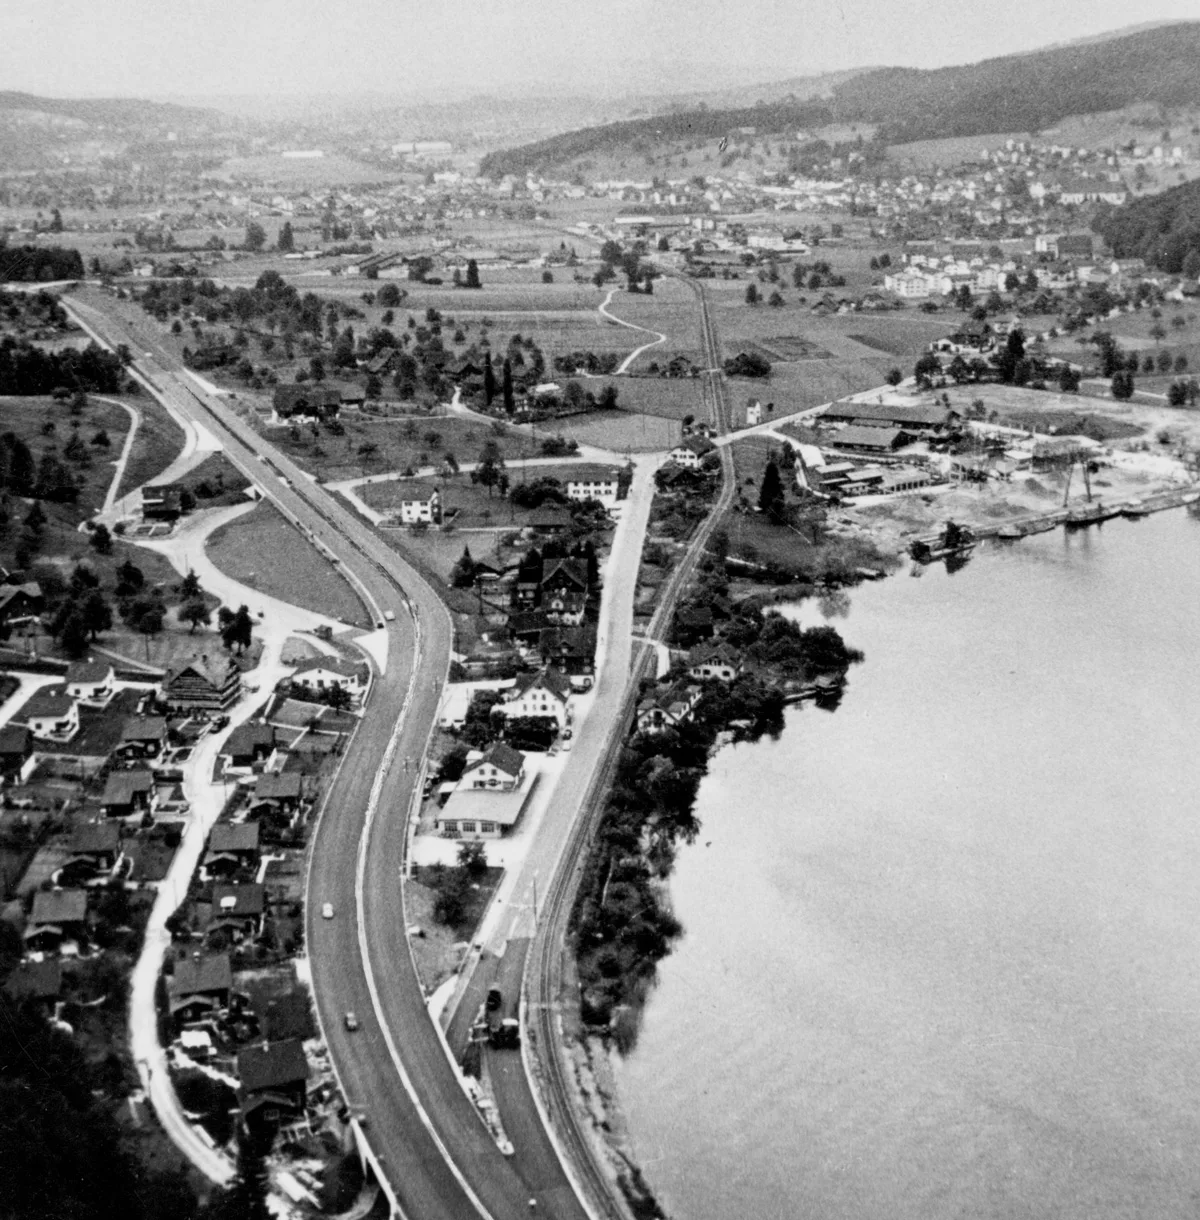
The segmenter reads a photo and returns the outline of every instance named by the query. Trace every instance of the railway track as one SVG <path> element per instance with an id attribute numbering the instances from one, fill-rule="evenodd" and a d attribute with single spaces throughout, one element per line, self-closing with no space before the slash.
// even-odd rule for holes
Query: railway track
<path id="1" fill-rule="evenodd" d="M 573 1169 L 589 1213 L 603 1220 L 630 1220 L 630 1212 L 606 1168 L 576 1104 L 576 1087 L 564 1049 L 559 1012 L 563 989 L 570 920 L 592 842 L 599 826 L 619 757 L 619 747 L 631 725 L 641 679 L 651 674 L 654 649 L 643 646 L 629 678 L 621 712 L 609 726 L 602 764 L 594 774 L 558 870 L 547 892 L 542 916 L 527 960 L 525 980 L 527 1032 L 536 1046 L 544 1080 L 539 1091 L 554 1130 Z M 667 582 L 647 633 L 653 639 L 661 638 L 679 597 L 688 584 L 716 527 L 731 504 L 735 487 L 733 460 L 729 446 L 721 446 L 722 484 L 717 498 Z M 702 283 L 680 276 L 696 292 L 701 316 L 701 337 L 708 369 L 704 395 L 718 433 L 729 430 L 728 402 L 720 358 L 720 347 Z"/>

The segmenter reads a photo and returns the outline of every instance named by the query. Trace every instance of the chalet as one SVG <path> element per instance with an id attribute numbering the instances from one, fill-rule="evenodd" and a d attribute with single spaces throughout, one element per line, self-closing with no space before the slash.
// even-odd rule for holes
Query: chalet
<path id="1" fill-rule="evenodd" d="M 259 861 L 259 826 L 257 822 L 249 821 L 238 824 L 219 823 L 213 827 L 209 837 L 208 850 L 204 859 L 204 870 L 207 877 L 229 877 L 241 872 L 255 870 Z"/>
<path id="2" fill-rule="evenodd" d="M 276 748 L 276 732 L 273 726 L 264 722 L 249 722 L 238 726 L 232 731 L 221 749 L 219 757 L 224 759 L 227 767 L 240 768 L 249 768 L 270 758 Z"/>
<path id="3" fill-rule="evenodd" d="M 205 933 L 208 942 L 236 943 L 259 936 L 262 931 L 265 912 L 265 891 L 263 885 L 255 883 L 241 884 L 226 884 L 218 883 L 213 885 L 211 909 Z"/>
<path id="4" fill-rule="evenodd" d="M 121 857 L 120 829 L 114 822 L 84 824 L 75 830 L 68 844 L 69 861 L 64 868 L 70 871 L 73 879 L 80 881 L 106 873 L 111 873 Z"/>
<path id="5" fill-rule="evenodd" d="M 558 671 L 545 669 L 538 673 L 518 679 L 515 685 L 504 693 L 503 703 L 497 705 L 506 719 L 535 718 L 553 719 L 561 730 L 569 718 L 568 699 L 570 692 L 569 682 Z"/>
<path id="6" fill-rule="evenodd" d="M 715 451 L 715 447 L 712 442 L 703 437 L 697 436 L 690 436 L 669 452 L 669 460 L 677 465 L 691 469 L 698 469 L 705 454 Z"/>
<path id="7" fill-rule="evenodd" d="M 297 665 L 292 677 L 293 682 L 310 686 L 319 691 L 336 687 L 355 695 L 361 694 L 367 688 L 368 670 L 365 664 L 331 656 L 323 656 L 304 660 Z"/>
<path id="8" fill-rule="evenodd" d="M 655 734 L 677 727 L 689 720 L 702 693 L 698 686 L 688 684 L 657 692 L 646 697 L 639 703 L 636 714 L 636 721 L 639 732 Z"/>
<path id="9" fill-rule="evenodd" d="M 29 726 L 17 725 L 6 725 L 0 728 L 0 781 L 11 783 L 24 782 L 32 772 L 36 762 L 33 752 L 33 735 Z"/>
<path id="10" fill-rule="evenodd" d="M 573 501 L 581 501 L 595 500 L 607 506 L 615 504 L 619 497 L 621 486 L 621 471 L 616 467 L 603 466 L 598 464 L 582 464 L 572 468 L 565 482 L 566 495 Z"/>
<path id="11" fill-rule="evenodd" d="M 569 511 L 563 505 L 546 502 L 532 512 L 528 519 L 528 526 L 537 534 L 545 536 L 554 536 L 572 528 L 573 521 Z"/>
<path id="12" fill-rule="evenodd" d="M 584 561 L 576 559 L 556 559 L 545 561 L 539 583 L 542 600 L 549 594 L 563 593 L 588 594 L 589 588 L 587 565 Z"/>
<path id="13" fill-rule="evenodd" d="M 77 953 L 87 945 L 87 892 L 82 889 L 56 889 L 35 892 L 31 915 L 23 937 L 26 951 L 55 952 L 69 954 Z"/>
<path id="14" fill-rule="evenodd" d="M 90 706 L 105 707 L 116 693 L 115 676 L 113 667 L 107 663 L 88 661 L 74 663 L 68 667 L 66 675 L 66 689 L 68 695 L 79 702 Z"/>
<path id="15" fill-rule="evenodd" d="M 851 424 L 838 432 L 834 440 L 837 448 L 855 452 L 872 453 L 887 453 L 892 452 L 910 443 L 912 438 L 901 429 Z"/>
<path id="16" fill-rule="evenodd" d="M 515 641 L 529 648 L 536 648 L 540 640 L 542 631 L 551 625 L 548 618 L 540 609 L 515 611 L 509 615 L 507 626 L 509 636 Z"/>
<path id="17" fill-rule="evenodd" d="M 548 622 L 557 625 L 579 625 L 583 620 L 587 603 L 588 585 L 586 564 L 575 560 L 557 560 L 547 567 L 540 583 L 540 596 L 537 603 Z"/>
<path id="18" fill-rule="evenodd" d="M 342 393 L 336 388 L 324 386 L 318 383 L 305 382 L 292 384 L 282 384 L 275 387 L 273 398 L 273 407 L 276 417 L 282 420 L 298 415 L 326 419 L 336 418 L 342 403 Z"/>
<path id="19" fill-rule="evenodd" d="M 681 643 L 689 644 L 711 638 L 714 632 L 714 621 L 712 608 L 708 606 L 681 607 L 675 614 L 675 634 Z"/>
<path id="20" fill-rule="evenodd" d="M 593 625 L 583 624 L 576 627 L 550 627 L 542 630 L 538 645 L 539 653 L 544 663 L 572 676 L 591 675 L 594 671 L 594 660 L 596 644 L 596 633 Z"/>
<path id="21" fill-rule="evenodd" d="M 416 480 L 401 480 L 397 485 L 397 505 L 392 518 L 402 524 L 414 524 L 423 522 L 427 524 L 441 524 L 443 508 L 439 489 L 434 485 Z"/>
<path id="22" fill-rule="evenodd" d="M 293 814 L 299 805 L 302 791 L 301 777 L 298 772 L 269 773 L 258 776 L 255 782 L 250 803 L 250 813 L 255 816 L 261 816 L 277 813 Z"/>
<path id="23" fill-rule="evenodd" d="M 466 766 L 459 784 L 460 789 L 486 789 L 498 791 L 511 791 L 519 787 L 525 776 L 524 755 L 504 743 L 496 743 L 477 759 Z"/>
<path id="24" fill-rule="evenodd" d="M 28 727 L 34 737 L 59 742 L 71 741 L 80 728 L 79 712 L 76 701 L 67 694 L 65 686 L 56 685 L 38 690 L 19 711 L 18 716 Z"/>
<path id="25" fill-rule="evenodd" d="M 100 800 L 102 812 L 109 817 L 127 817 L 141 813 L 152 812 L 156 804 L 155 782 L 152 774 L 149 770 L 110 771 Z"/>
<path id="26" fill-rule="evenodd" d="M 122 729 L 121 740 L 116 752 L 123 758 L 156 758 L 162 753 L 168 738 L 168 726 L 165 718 L 156 716 L 138 716 L 128 719 Z"/>
<path id="27" fill-rule="evenodd" d="M 287 1039 L 272 1043 L 265 1042 L 244 1047 L 237 1053 L 237 1074 L 240 1082 L 239 1097 L 242 1120 L 247 1126 L 260 1130 L 271 1130 L 288 1121 L 303 1117 L 306 1108 L 309 1067 L 300 1039 Z"/>
<path id="28" fill-rule="evenodd" d="M 162 698 L 171 710 L 191 711 L 196 710 L 220 712 L 226 710 L 236 702 L 239 696 L 241 683 L 241 672 L 232 658 L 203 655 L 168 671 L 162 685 Z"/>
<path id="29" fill-rule="evenodd" d="M 226 953 L 180 959 L 176 964 L 167 986 L 170 1014 L 177 1033 L 185 1026 L 207 1019 L 228 1008 L 232 990 L 232 976 L 230 960 Z"/>
<path id="30" fill-rule="evenodd" d="M 142 488 L 141 501 L 142 517 L 147 520 L 174 521 L 182 514 L 182 500 L 181 489 L 173 485 L 147 485 Z"/>
<path id="31" fill-rule="evenodd" d="M 742 671 L 743 667 L 741 659 L 737 652 L 727 644 L 720 643 L 713 645 L 702 645 L 692 650 L 687 656 L 688 675 L 695 680 L 702 681 L 715 680 L 727 683 L 734 681 Z"/>
<path id="32" fill-rule="evenodd" d="M 365 405 L 366 399 L 365 387 L 354 382 L 330 383 L 327 388 L 338 395 L 338 405 L 343 408 L 360 408 Z M 329 412 L 325 411 L 321 417 L 329 418 Z"/>
<path id="33" fill-rule="evenodd" d="M 62 965 L 57 959 L 46 959 L 39 961 L 26 961 L 19 963 L 5 981 L 4 992 L 17 1003 L 32 1003 L 48 1014 L 54 1010 L 55 1005 L 62 995 Z"/>
<path id="34" fill-rule="evenodd" d="M 11 627 L 36 620 L 44 609 L 44 596 L 38 582 L 28 582 L 21 584 L 0 584 L 0 624 Z"/>

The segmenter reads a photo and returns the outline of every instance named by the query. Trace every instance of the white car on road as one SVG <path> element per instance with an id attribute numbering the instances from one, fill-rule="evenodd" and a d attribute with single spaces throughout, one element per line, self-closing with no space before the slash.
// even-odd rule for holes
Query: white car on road
<path id="1" fill-rule="evenodd" d="M 332 904 L 328 902 L 323 904 L 321 914 L 324 919 L 332 919 L 334 916 L 334 910 Z"/>

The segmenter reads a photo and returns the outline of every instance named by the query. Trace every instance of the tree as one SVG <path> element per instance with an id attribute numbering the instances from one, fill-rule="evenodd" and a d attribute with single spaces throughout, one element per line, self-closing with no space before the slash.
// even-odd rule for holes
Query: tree
<path id="1" fill-rule="evenodd" d="M 222 621 L 222 641 L 227 649 L 236 649 L 242 654 L 252 642 L 253 621 L 247 606 L 242 605 L 235 614 L 230 614 L 223 608 L 221 617 Z"/>
<path id="2" fill-rule="evenodd" d="M 472 258 L 468 260 L 466 268 L 465 287 L 469 289 L 476 289 L 481 288 L 478 265 L 476 259 Z"/>
<path id="3" fill-rule="evenodd" d="M 1064 363 L 1059 367 L 1058 376 L 1058 385 L 1061 392 L 1068 393 L 1078 391 L 1081 380 L 1081 373 L 1073 368 L 1068 364 Z"/>
<path id="4" fill-rule="evenodd" d="M 113 624 L 113 616 L 108 603 L 97 588 L 87 594 L 80 604 L 80 612 L 87 630 L 93 641 L 99 634 L 110 629 Z"/>
<path id="5" fill-rule="evenodd" d="M 886 384 L 893 386 L 898 386 L 903 379 L 902 371 L 897 366 L 889 369 L 885 377 Z"/>
<path id="6" fill-rule="evenodd" d="M 1175 407 L 1182 407 L 1186 405 L 1187 401 L 1187 386 L 1185 382 L 1179 381 L 1173 381 L 1169 386 L 1167 392 L 1167 400 L 1169 405 Z"/>
<path id="7" fill-rule="evenodd" d="M 759 293 L 757 287 L 754 283 L 750 283 L 745 290 L 745 302 L 749 305 L 754 306 L 759 303 Z"/>
<path id="8" fill-rule="evenodd" d="M 89 647 L 90 638 L 86 621 L 80 608 L 73 607 L 63 620 L 57 635 L 60 645 L 70 658 L 77 658 L 83 656 Z"/>
<path id="9" fill-rule="evenodd" d="M 923 389 L 931 388 L 933 376 L 940 374 L 941 370 L 941 365 L 936 355 L 932 353 L 925 353 L 917 361 L 914 367 L 914 373 L 918 386 Z"/>
<path id="10" fill-rule="evenodd" d="M 485 876 L 488 868 L 485 846 L 481 841 L 461 841 L 457 848 L 457 864 L 471 879 L 477 880 Z"/>
<path id="11" fill-rule="evenodd" d="M 259 251 L 263 249 L 266 241 L 265 231 L 261 225 L 252 221 L 247 224 L 243 246 L 247 251 Z"/>
<path id="12" fill-rule="evenodd" d="M 767 303 L 769 306 L 778 308 L 784 305 L 785 301 L 781 293 L 777 289 L 771 293 Z"/>
<path id="13" fill-rule="evenodd" d="M 111 534 L 107 527 L 103 524 L 98 524 L 91 534 L 90 543 L 99 554 L 106 555 L 111 553 L 113 544 Z"/>
<path id="14" fill-rule="evenodd" d="M 505 412 L 511 415 L 515 409 L 513 381 L 511 360 L 506 356 L 502 368 L 502 397 Z"/>
<path id="15" fill-rule="evenodd" d="M 115 574 L 117 579 L 116 593 L 119 598 L 131 597 L 144 587 L 144 575 L 140 568 L 127 559 L 117 569 Z"/>
<path id="16" fill-rule="evenodd" d="M 269 1147 L 265 1135 L 243 1133 L 239 1138 L 237 1151 L 236 1174 L 226 1193 L 216 1201 L 213 1220 L 271 1220 L 271 1213 L 266 1205 L 270 1191 L 269 1174 L 265 1158 Z"/>
<path id="17" fill-rule="evenodd" d="M 1119 400 L 1124 401 L 1131 399 L 1135 391 L 1135 384 L 1133 374 L 1126 369 L 1115 371 L 1111 380 L 1111 392 L 1113 397 Z"/>
<path id="18" fill-rule="evenodd" d="M 785 499 L 784 490 L 777 463 L 772 459 L 767 462 L 760 487 L 758 508 L 773 521 L 779 522 L 783 520 L 785 509 Z"/>
<path id="19" fill-rule="evenodd" d="M 479 463 L 474 473 L 477 481 L 487 487 L 491 498 L 493 489 L 500 481 L 501 474 L 504 469 L 504 463 L 498 446 L 495 441 L 487 440 L 482 448 Z"/>
<path id="20" fill-rule="evenodd" d="M 279 232 L 277 240 L 277 249 L 281 252 L 292 252 L 294 249 L 294 235 L 291 223 L 285 220 Z"/>
<path id="21" fill-rule="evenodd" d="M 462 555 L 452 570 L 451 577 L 451 585 L 455 588 L 470 588 L 474 585 L 477 568 L 469 549 L 465 546 Z"/>
<path id="22" fill-rule="evenodd" d="M 485 407 L 490 408 L 495 397 L 497 388 L 490 351 L 485 358 L 483 380 Z"/>
<path id="23" fill-rule="evenodd" d="M 190 633 L 194 633 L 198 626 L 208 626 L 211 621 L 211 613 L 205 602 L 200 597 L 185 603 L 180 611 L 180 619 L 190 624 Z"/>

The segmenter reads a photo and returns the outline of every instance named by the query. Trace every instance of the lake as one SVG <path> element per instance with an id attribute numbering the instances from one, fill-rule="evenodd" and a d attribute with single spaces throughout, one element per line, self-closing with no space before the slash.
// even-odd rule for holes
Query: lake
<path id="1" fill-rule="evenodd" d="M 1200 1210 L 1200 870 L 1200 521 L 1176 511 L 981 550 L 954 576 L 941 567 L 849 591 L 849 611 L 830 620 L 865 655 L 837 712 L 792 709 L 780 739 L 726 748 L 714 757 L 696 805 L 703 826 L 695 844 L 680 850 L 670 894 L 686 933 L 660 969 L 636 1049 L 617 1071 L 636 1155 L 666 1210 L 678 1220 L 994 1217 L 1194 1217 Z M 790 610 L 807 625 L 823 619 L 812 603 Z"/>

